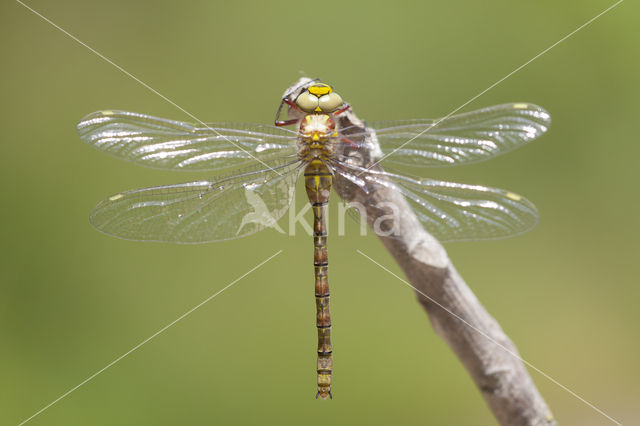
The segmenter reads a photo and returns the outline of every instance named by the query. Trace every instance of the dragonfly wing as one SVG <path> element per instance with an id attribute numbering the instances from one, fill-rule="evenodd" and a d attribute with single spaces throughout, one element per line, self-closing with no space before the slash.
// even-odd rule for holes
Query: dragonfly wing
<path id="1" fill-rule="evenodd" d="M 258 160 L 263 162 L 280 157 L 293 156 L 296 151 L 295 145 L 296 133 L 290 130 L 267 126 L 247 124 L 213 123 L 201 126 L 130 112 L 113 110 L 95 112 L 82 119 L 76 126 L 80 137 L 95 148 L 120 158 L 148 167 L 167 169 L 197 171 L 217 170 L 230 167 L 235 167 Z"/>
<path id="2" fill-rule="evenodd" d="M 538 212 L 534 205 L 522 196 L 509 191 L 477 185 L 472 185 L 427 179 L 415 179 L 400 175 L 363 169 L 359 171 L 342 169 L 335 170 L 368 194 L 380 186 L 398 191 L 403 195 L 426 230 L 439 240 L 443 242 L 505 238 L 523 233 L 534 227 L 538 220 Z"/>
<path id="3" fill-rule="evenodd" d="M 384 162 L 414 166 L 442 166 L 463 164 L 482 161 L 512 150 L 531 141 L 547 131 L 551 121 L 549 113 L 537 105 L 524 103 L 510 103 L 490 107 L 466 113 L 434 120 L 427 119 L 378 122 L 368 124 L 375 131 L 385 158 Z"/>
<path id="4" fill-rule="evenodd" d="M 90 219 L 93 226 L 104 233 L 126 239 L 144 241 L 158 241 L 180 243 L 199 243 L 233 239 L 252 234 L 268 227 L 272 227 L 282 232 L 276 222 L 290 206 L 301 164 L 297 161 L 263 170 L 252 170 L 227 178 L 132 190 L 116 194 L 100 202 L 91 212 Z"/>

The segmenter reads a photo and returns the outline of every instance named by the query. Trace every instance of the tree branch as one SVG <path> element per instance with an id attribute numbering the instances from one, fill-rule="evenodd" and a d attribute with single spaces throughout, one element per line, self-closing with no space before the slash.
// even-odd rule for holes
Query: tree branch
<path id="1" fill-rule="evenodd" d="M 386 208 L 379 208 L 381 201 L 397 207 L 403 214 L 394 216 L 396 234 L 392 237 L 378 236 L 394 258 L 416 291 L 419 302 L 425 310 L 435 330 L 449 345 L 470 374 L 500 424 L 518 426 L 551 426 L 557 424 L 520 359 L 516 347 L 503 331 L 495 319 L 486 311 L 451 263 L 443 246 L 423 228 L 402 195 L 388 186 L 365 183 L 365 189 L 336 173 L 334 188 L 343 200 L 356 203 L 364 208 L 368 224 L 372 226 L 386 215 L 392 214 Z M 376 163 L 378 144 L 374 133 L 370 130 L 364 135 L 365 127 L 352 111 L 337 116 L 339 127 L 360 146 L 367 144 L 370 149 L 357 149 L 346 146 L 342 154 L 346 160 L 361 167 L 370 167 L 374 171 L 382 171 Z M 289 89 L 295 91 L 300 84 L 300 80 Z"/>

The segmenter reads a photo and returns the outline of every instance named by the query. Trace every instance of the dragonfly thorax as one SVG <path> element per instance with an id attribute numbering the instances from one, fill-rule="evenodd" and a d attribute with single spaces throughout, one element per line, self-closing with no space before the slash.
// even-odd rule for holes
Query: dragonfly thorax
<path id="1" fill-rule="evenodd" d="M 335 146 L 334 139 L 338 136 L 335 123 L 331 116 L 323 113 L 306 114 L 300 122 L 298 144 L 298 153 L 301 158 L 311 160 L 317 158 L 328 158 L 335 154 Z"/>

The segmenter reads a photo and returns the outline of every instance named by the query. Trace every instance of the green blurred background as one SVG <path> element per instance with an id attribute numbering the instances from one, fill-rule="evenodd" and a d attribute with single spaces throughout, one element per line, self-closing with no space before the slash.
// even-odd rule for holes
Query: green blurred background
<path id="1" fill-rule="evenodd" d="M 330 239 L 332 305 L 335 353 L 334 401 L 315 401 L 315 319 L 311 239 L 301 231 L 293 238 L 270 230 L 241 240 L 193 246 L 128 242 L 104 236 L 88 224 L 88 212 L 104 196 L 124 189 L 189 180 L 193 176 L 141 168 L 96 151 L 81 142 L 74 131 L 77 120 L 96 109 L 119 108 L 188 121 L 187 116 L 14 1 L 0 5 L 2 155 L 1 163 L 0 348 L 0 424 L 19 423 L 281 248 L 282 254 L 29 422 L 35 425 L 266 425 L 369 424 L 492 425 L 496 422 L 461 364 L 433 330 L 410 289 L 355 252 L 359 249 L 396 272 L 400 271 L 374 236 L 359 237 L 356 224 L 348 224 L 347 235 Z M 507 188 L 525 195 L 540 209 L 541 221 L 535 231 L 511 240 L 448 244 L 450 256 L 473 290 L 517 345 L 524 358 L 622 423 L 639 422 L 639 297 L 638 102 L 640 66 L 637 4 L 628 0 L 469 105 L 465 110 L 512 101 L 526 101 L 545 106 L 554 118 L 550 133 L 531 145 L 486 163 L 447 170 L 411 171 L 427 176 Z M 57 1 L 32 0 L 28 4 L 202 120 L 271 123 L 282 91 L 303 73 L 332 83 L 361 118 L 373 120 L 443 116 L 612 4 L 606 1 L 369 2 Z M 533 370 L 532 376 L 561 425 L 604 425 L 613 423 Z"/>

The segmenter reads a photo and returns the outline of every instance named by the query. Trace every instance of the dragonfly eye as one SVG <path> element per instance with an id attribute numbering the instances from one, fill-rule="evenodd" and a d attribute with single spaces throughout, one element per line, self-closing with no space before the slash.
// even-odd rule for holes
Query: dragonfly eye
<path id="1" fill-rule="evenodd" d="M 319 106 L 322 111 L 329 113 L 334 111 L 340 107 L 343 103 L 342 99 L 336 92 L 332 92 L 319 98 Z"/>
<path id="2" fill-rule="evenodd" d="M 319 99 L 314 95 L 308 92 L 303 92 L 296 100 L 296 105 L 302 110 L 309 113 L 314 111 L 319 105 Z"/>

